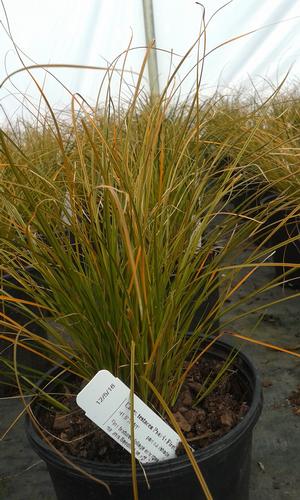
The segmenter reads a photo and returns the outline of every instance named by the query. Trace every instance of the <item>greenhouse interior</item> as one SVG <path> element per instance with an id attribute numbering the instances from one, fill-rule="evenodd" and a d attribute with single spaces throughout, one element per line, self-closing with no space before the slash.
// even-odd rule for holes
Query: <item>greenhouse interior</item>
<path id="1" fill-rule="evenodd" d="M 298 500 L 300 496 L 300 4 L 299 0 L 174 0 L 64 0 L 40 1 L 1 0 L 0 11 L 0 436 L 0 500 Z"/>

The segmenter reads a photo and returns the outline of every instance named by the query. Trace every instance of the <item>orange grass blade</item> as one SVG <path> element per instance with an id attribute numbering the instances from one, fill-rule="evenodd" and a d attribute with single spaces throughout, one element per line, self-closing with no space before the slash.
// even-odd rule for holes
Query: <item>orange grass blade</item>
<path id="1" fill-rule="evenodd" d="M 134 281 L 134 280 L 136 276 L 138 265 L 140 259 L 141 253 L 141 247 L 139 247 L 138 250 L 135 262 L 135 266 L 132 272 L 132 275 L 129 287 L 128 288 L 128 294 L 130 294 Z"/>
<path id="2" fill-rule="evenodd" d="M 133 494 L 134 500 L 138 500 L 139 495 L 138 494 L 138 489 L 136 471 L 135 445 L 134 419 L 134 378 L 135 344 L 133 340 L 131 343 L 131 352 L 130 375 L 130 421 L 131 443 L 131 460 L 132 476 L 132 480 Z"/>
<path id="3" fill-rule="evenodd" d="M 222 335 L 229 335 L 251 343 L 265 347 L 294 356 L 300 358 L 300 354 L 290 350 L 266 342 L 253 339 L 250 338 L 246 336 L 233 332 L 226 331 L 221 334 Z"/>
<path id="4" fill-rule="evenodd" d="M 211 494 L 204 478 L 202 474 L 191 449 L 181 430 L 179 425 L 176 420 L 168 406 L 160 394 L 152 383 L 145 377 L 143 377 L 146 382 L 149 386 L 159 401 L 161 405 L 167 414 L 174 428 L 178 434 L 181 440 L 183 446 L 187 454 L 192 466 L 201 486 L 206 499 L 207 500 L 214 500 Z"/>
<path id="5" fill-rule="evenodd" d="M 244 282 L 248 280 L 253 273 L 257 270 L 257 267 L 255 267 L 249 271 L 238 283 L 234 286 L 228 294 L 226 298 L 229 298 L 235 291 L 239 289 Z"/>
<path id="6" fill-rule="evenodd" d="M 45 306 L 38 304 L 38 303 L 22 299 L 15 298 L 13 297 L 9 297 L 5 295 L 0 295 L 0 300 L 2 300 L 8 302 L 21 303 L 19 304 L 29 305 L 50 311 L 52 309 L 47 306 Z"/>
<path id="7" fill-rule="evenodd" d="M 179 381 L 179 388 L 182 385 L 187 375 L 191 369 L 198 361 L 210 348 L 219 338 L 223 336 L 223 333 L 221 333 L 214 337 L 213 339 L 205 348 L 201 349 L 200 353 L 196 356 L 196 357 L 188 366 L 181 377 Z"/>

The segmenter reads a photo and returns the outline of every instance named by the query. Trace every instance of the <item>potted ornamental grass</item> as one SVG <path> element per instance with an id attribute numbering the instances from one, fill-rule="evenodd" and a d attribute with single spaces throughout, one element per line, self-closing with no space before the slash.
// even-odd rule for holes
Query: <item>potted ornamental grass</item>
<path id="1" fill-rule="evenodd" d="M 22 188 L 20 188 L 18 179 L 10 165 L 11 161 L 35 188 L 31 191 L 35 204 L 45 203 L 48 187 L 45 183 L 45 179 L 51 180 L 55 177 L 57 183 L 59 179 L 59 173 L 57 169 L 57 162 L 59 155 L 56 138 L 53 134 L 53 128 L 49 124 L 50 117 L 46 118 L 38 129 L 34 124 L 19 119 L 12 128 L 12 124 L 3 131 L 7 137 L 6 152 L 0 147 L 0 157 L 1 169 L 0 173 L 1 187 L 1 200 L 5 198 L 7 188 L 9 191 L 9 197 L 14 203 L 10 207 L 21 221 L 26 214 L 23 209 Z M 0 274 L 2 295 L 9 295 L 16 300 L 30 301 L 30 297 L 20 282 L 20 277 L 15 275 L 13 270 L 8 271 L 2 267 Z M 46 331 L 22 310 L 17 307 L 15 302 L 6 303 L 2 301 L 1 312 L 15 321 L 19 325 L 27 325 L 27 329 L 42 337 L 46 335 Z M 5 372 L 5 364 L 8 360 L 13 361 L 13 351 L 12 342 L 0 340 L 0 350 L 3 355 L 3 359 L 0 363 L 0 395 L 10 393 L 16 390 L 13 386 L 13 380 L 9 374 Z M 0 230 L 2 253 L 11 251 L 10 245 L 18 238 L 15 225 L 10 223 L 9 216 L 5 218 L 5 209 L 3 203 L 1 206 L 2 214 Z M 41 370 L 46 370 L 47 362 L 30 351 L 18 350 L 18 362 L 23 365 Z M 26 275 L 32 282 L 33 288 L 37 283 L 43 287 L 43 277 L 30 264 L 26 269 Z M 14 327 L 0 323 L 0 332 L 9 336 L 14 334 Z M 39 315 L 48 315 L 46 310 L 38 310 Z M 67 142 L 68 133 L 67 129 L 63 132 Z M 28 305 L 36 311 L 36 307 Z M 9 203 L 8 197 L 5 204 Z M 37 370 L 37 376 L 41 373 Z M 51 207 L 52 211 L 57 209 Z M 61 212 L 57 212 L 58 217 Z"/>
<path id="2" fill-rule="evenodd" d="M 291 262 L 298 264 L 300 260 L 299 203 L 300 181 L 300 172 L 298 159 L 299 153 L 299 133 L 298 129 L 299 115 L 299 93 L 295 88 L 285 92 L 279 93 L 270 104 L 269 119 L 265 127 L 273 139 L 272 148 L 269 148 L 273 163 L 268 165 L 262 164 L 260 170 L 260 176 L 263 182 L 269 189 L 269 199 L 281 197 L 282 192 L 290 201 L 290 207 L 284 207 L 275 214 L 271 214 L 268 222 L 269 228 L 276 227 L 270 242 L 277 246 L 274 257 L 277 262 L 281 262 L 281 266 L 276 268 L 276 273 L 286 279 L 287 286 L 299 289 L 300 285 L 300 278 L 299 269 L 290 270 L 285 264 Z"/>
<path id="3" fill-rule="evenodd" d="M 284 284 L 290 287 L 299 288 L 299 268 L 290 269 L 285 263 L 299 263 L 300 248 L 299 243 L 299 135 L 297 126 L 299 118 L 299 93 L 295 90 L 284 92 L 282 88 L 284 81 L 281 86 L 275 90 L 273 96 L 262 105 L 261 99 L 237 92 L 230 96 L 215 98 L 215 106 L 210 111 L 211 117 L 205 130 L 204 135 L 207 146 L 214 154 L 218 165 L 235 164 L 241 175 L 240 187 L 235 189 L 230 199 L 235 209 L 255 218 L 263 206 L 269 205 L 269 215 L 253 241 L 257 244 L 264 244 L 265 233 L 269 233 L 265 243 L 274 247 L 273 261 L 282 264 L 275 267 L 276 274 L 281 277 Z M 227 143 L 227 147 L 219 157 L 215 143 Z M 271 204 L 276 198 L 275 207 Z M 281 199 L 281 208 L 277 200 Z M 247 137 L 247 147 L 244 146 Z"/>
<path id="4" fill-rule="evenodd" d="M 236 291 L 262 266 L 270 265 L 272 249 L 265 246 L 249 248 L 249 238 L 258 233 L 271 208 L 267 202 L 256 217 L 227 208 L 234 189 L 241 189 L 241 176 L 235 162 L 221 165 L 203 150 L 207 147 L 203 135 L 208 120 L 207 108 L 199 102 L 199 81 L 186 102 L 174 103 L 175 71 L 159 97 L 148 98 L 142 85 L 146 57 L 140 75 L 123 106 L 122 87 L 128 90 L 123 74 L 118 101 L 113 103 L 109 87 L 105 98 L 95 110 L 73 95 L 69 126 L 59 124 L 52 109 L 49 135 L 56 143 L 56 162 L 51 176 L 39 168 L 43 153 L 31 156 L 7 132 L 1 131 L 1 151 L 9 174 L 3 182 L 0 219 L 3 234 L 0 247 L 2 272 L 15 278 L 14 289 L 23 291 L 27 296 L 18 297 L 3 288 L 1 299 L 4 307 L 12 307 L 29 320 L 21 324 L 2 309 L 0 340 L 12 344 L 12 360 L 0 354 L 5 368 L 11 371 L 27 411 L 26 429 L 30 443 L 47 464 L 58 499 L 130 498 L 169 499 L 181 498 L 248 499 L 252 431 L 261 411 L 262 401 L 259 377 L 250 360 L 230 344 L 220 342 L 219 320 L 239 304 L 233 300 Z M 18 362 L 19 351 L 29 351 L 53 367 L 36 381 L 36 369 Z M 250 293 L 248 297 L 275 286 L 280 279 L 275 279 Z M 219 158 L 229 148 L 227 142 L 213 144 Z M 48 336 L 37 335 L 29 326 L 34 321 Z M 29 268 L 39 275 L 39 280 L 33 280 Z M 277 209 L 276 200 L 272 200 L 272 211 Z M 240 156 L 250 140 L 245 139 Z M 29 403 L 26 394 L 34 394 Z M 111 79 L 111 67 L 106 76 Z"/>

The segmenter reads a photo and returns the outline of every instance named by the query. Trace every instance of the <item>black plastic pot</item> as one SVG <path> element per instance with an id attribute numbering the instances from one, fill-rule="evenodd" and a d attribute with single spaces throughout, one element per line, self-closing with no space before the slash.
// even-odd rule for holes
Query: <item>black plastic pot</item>
<path id="1" fill-rule="evenodd" d="M 219 288 L 215 288 L 207 294 L 206 298 L 196 310 L 190 325 L 189 328 L 190 331 L 194 331 L 201 322 L 207 318 L 210 313 L 211 315 L 207 324 L 211 324 L 210 332 L 213 332 L 215 335 L 219 330 L 220 324 L 219 320 L 216 316 L 216 312 L 213 312 L 218 303 L 219 299 Z"/>
<path id="2" fill-rule="evenodd" d="M 234 208 L 239 209 L 237 208 L 257 209 L 260 203 L 258 194 L 260 188 L 261 188 L 259 184 L 252 184 L 246 183 L 243 189 L 239 188 L 239 190 L 235 190 L 230 198 L 230 201 L 234 207 Z"/>
<path id="3" fill-rule="evenodd" d="M 256 371 L 249 359 L 243 354 L 239 353 L 235 361 L 235 366 L 238 370 L 248 395 L 250 409 L 241 422 L 224 436 L 204 449 L 195 452 L 195 456 L 207 482 L 214 500 L 248 500 L 251 453 L 252 432 L 261 412 L 262 406 L 262 397 L 260 381 Z M 42 440 L 27 416 L 26 423 L 27 436 L 33 448 L 46 463 L 55 489 L 58 500 L 102 500 L 106 499 L 121 500 L 132 500 L 131 466 L 127 465 L 102 464 L 80 459 L 69 458 L 78 466 L 99 479 L 106 482 L 111 488 L 111 497 L 104 487 L 84 476 L 65 462 Z M 153 465 L 144 465 L 144 471 L 138 466 L 137 476 L 140 500 L 178 500 L 184 498 L 188 500 L 205 499 L 188 458 L 183 456 Z M 232 348 L 220 342 L 215 344 L 214 348 L 208 355 L 221 359 L 225 359 Z M 35 402 L 32 408 L 38 417 L 38 408 Z M 145 474 L 150 486 L 148 490 Z M 52 376 L 56 373 L 54 369 Z"/>
<path id="4" fill-rule="evenodd" d="M 3 300 L 0 302 L 1 312 L 12 319 L 21 326 L 26 325 L 26 329 L 41 337 L 46 338 L 46 332 L 33 318 L 31 314 L 22 309 L 17 304 Z M 49 364 L 39 356 L 27 350 L 18 347 L 17 352 L 17 361 L 20 366 L 32 368 L 40 372 L 46 372 L 49 368 Z M 14 298 L 23 300 L 32 301 L 32 299 L 20 285 L 17 279 L 7 274 L 3 276 L 1 287 L 4 292 Z M 0 395 L 3 394 L 11 393 L 14 382 L 13 374 L 10 375 L 4 362 L 0 360 L 0 371 L 1 375 L 0 382 Z M 0 354 L 7 361 L 12 362 L 13 358 L 13 342 L 0 339 Z M 42 277 L 35 269 L 28 267 L 26 271 L 36 283 L 42 286 Z M 0 333 L 12 336 L 15 334 L 15 329 L 10 328 L 8 324 L 4 326 L 0 324 Z M 26 305 L 27 309 L 32 312 L 38 317 L 46 314 L 43 311 L 31 305 Z M 33 341 L 29 344 L 33 347 Z"/>
<path id="5" fill-rule="evenodd" d="M 291 287 L 300 289 L 300 268 L 294 268 L 294 269 L 284 264 L 300 264 L 300 220 L 299 216 L 289 218 L 286 223 L 282 225 L 276 230 L 267 243 L 269 247 L 280 245 L 275 251 L 273 257 L 273 263 L 282 264 L 281 266 L 275 266 L 275 275 L 282 278 Z M 271 215 L 261 228 L 261 237 L 256 237 L 256 243 L 261 243 L 267 234 L 270 234 L 279 223 L 285 219 L 286 219 L 289 214 L 287 210 L 282 210 Z M 292 238 L 299 238 L 292 242 L 284 243 Z M 271 199 L 276 196 L 274 193 L 268 198 Z"/>
<path id="6" fill-rule="evenodd" d="M 266 243 L 267 247 L 281 246 L 275 250 L 273 257 L 273 263 L 282 264 L 281 266 L 274 266 L 276 276 L 280 277 L 291 287 L 300 289 L 300 268 L 293 269 L 285 264 L 300 264 L 300 219 L 298 216 L 291 218 L 284 224 L 278 228 Z M 254 243 L 259 244 L 263 243 L 267 235 L 271 234 L 276 226 L 289 215 L 288 210 L 279 210 L 269 216 L 261 227 L 259 232 L 254 239 Z M 279 195 L 273 191 L 269 191 L 259 200 L 258 211 L 260 206 L 275 199 Z M 285 244 L 290 238 L 298 238 L 299 238 Z"/>
<path id="7" fill-rule="evenodd" d="M 282 266 L 276 266 L 275 269 L 276 276 L 281 276 L 283 280 L 287 280 L 287 284 L 291 287 L 299 289 L 300 287 L 300 268 L 296 268 L 292 269 L 284 264 L 290 263 L 293 264 L 300 264 L 300 220 L 299 218 L 293 218 L 277 230 L 271 240 L 272 245 L 282 244 L 290 238 L 299 237 L 299 238 L 292 242 L 283 245 L 277 248 L 273 257 L 273 261 L 277 263 L 282 263 Z M 286 212 L 283 212 L 281 216 L 283 219 L 287 216 Z"/>

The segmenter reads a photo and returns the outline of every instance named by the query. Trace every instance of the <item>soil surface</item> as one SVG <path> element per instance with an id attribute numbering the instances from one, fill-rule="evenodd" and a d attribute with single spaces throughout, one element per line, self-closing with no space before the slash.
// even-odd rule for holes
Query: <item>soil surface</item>
<path id="1" fill-rule="evenodd" d="M 203 448 L 224 435 L 241 421 L 249 409 L 248 400 L 249 391 L 234 365 L 234 361 L 226 370 L 225 362 L 208 357 L 195 363 L 182 387 L 175 405 L 172 409 L 173 414 L 185 436 L 194 449 Z M 78 406 L 74 394 L 70 393 L 69 388 L 64 387 L 64 396 L 60 398 L 61 402 L 71 410 L 68 414 L 52 407 L 45 411 L 45 405 L 37 411 L 37 417 L 48 439 L 61 453 L 98 462 L 111 463 L 130 463 L 130 454 L 92 422 Z M 223 373 L 216 387 L 211 387 L 212 382 L 219 373 Z M 177 449 L 177 455 L 184 453 L 184 448 Z M 207 391 L 207 397 L 203 397 Z"/>
<path id="2" fill-rule="evenodd" d="M 250 487 L 250 500 L 298 500 L 300 489 L 300 419 L 299 404 L 300 362 L 298 358 L 263 347 L 250 344 L 244 341 L 231 340 L 227 335 L 226 341 L 233 342 L 251 357 L 258 369 L 263 383 L 264 405 L 262 414 L 254 431 L 253 442 L 251 482 Z M 51 482 L 45 466 L 28 444 L 24 432 L 22 416 L 13 429 L 0 443 L 0 500 L 56 500 Z M 237 319 L 231 327 L 232 330 L 255 339 L 274 344 L 300 353 L 300 297 L 296 297 L 287 302 L 279 302 L 262 313 L 253 311 L 248 317 Z M 243 303 L 235 310 L 235 316 L 244 313 L 250 305 L 252 309 L 261 306 L 270 300 L 281 300 L 294 294 L 292 289 L 277 287 L 256 297 L 247 305 Z M 17 398 L 5 398 L 0 401 L 0 434 L 4 433 L 12 422 L 19 416 L 22 406 Z M 255 289 L 270 279 L 274 272 L 272 268 L 256 271 L 247 286 Z M 238 291 L 235 300 L 244 296 L 245 288 Z"/>

